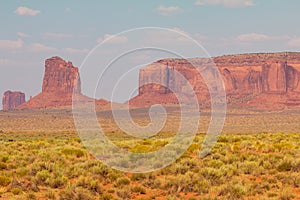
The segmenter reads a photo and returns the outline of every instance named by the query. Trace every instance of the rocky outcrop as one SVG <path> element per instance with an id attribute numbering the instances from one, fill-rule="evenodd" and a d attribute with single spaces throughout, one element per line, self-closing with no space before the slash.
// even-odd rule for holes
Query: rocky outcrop
<path id="1" fill-rule="evenodd" d="M 3 94 L 2 104 L 3 106 L 3 110 L 12 110 L 14 109 L 25 102 L 25 94 L 21 92 L 17 92 L 7 91 Z"/>
<path id="2" fill-rule="evenodd" d="M 54 107 L 72 106 L 72 100 L 73 90 L 76 95 L 77 100 L 85 102 L 86 101 L 91 101 L 94 100 L 81 94 L 81 85 L 79 72 L 77 67 L 74 67 L 71 62 L 67 62 L 59 57 L 53 57 L 45 60 L 45 71 L 42 88 L 42 92 L 36 96 L 32 98 L 27 102 L 18 107 L 20 109 L 55 108 Z"/>
<path id="3" fill-rule="evenodd" d="M 73 66 L 72 62 L 66 62 L 62 59 L 59 57 L 53 57 L 51 58 L 46 60 L 45 63 L 45 72 L 43 81 L 42 92 L 49 93 L 73 93 L 73 89 L 75 93 L 81 93 L 81 86 L 80 77 L 78 72 L 78 68 Z"/>
<path id="4" fill-rule="evenodd" d="M 290 101 L 294 105 L 300 105 L 300 53 L 276 53 L 274 54 L 246 54 L 216 57 L 212 59 L 220 72 L 225 86 L 229 104 L 242 105 L 250 105 L 255 106 L 268 103 L 272 104 L 291 105 Z M 140 107 L 143 99 L 147 99 L 148 105 L 156 103 L 155 101 L 149 101 L 149 93 L 155 99 L 160 99 L 160 102 L 164 102 L 168 103 L 168 99 L 174 103 L 174 98 L 169 98 L 169 94 L 174 92 L 184 94 L 186 85 L 177 80 L 173 75 L 175 70 L 181 74 L 189 81 L 198 97 L 199 101 L 203 103 L 209 101 L 209 95 L 207 86 L 204 81 L 199 72 L 208 67 L 212 63 L 205 59 L 166 59 L 158 61 L 145 67 L 140 70 L 139 95 L 129 102 L 134 105 L 138 104 Z M 212 75 L 208 80 L 213 80 Z M 236 99 L 233 101 L 230 99 Z"/>
<path id="5" fill-rule="evenodd" d="M 288 85 L 286 77 L 287 71 L 287 63 L 285 62 L 268 62 L 262 66 L 262 72 L 263 88 L 263 92 L 266 93 L 276 93 L 274 94 L 286 93 L 288 88 L 287 87 Z"/>

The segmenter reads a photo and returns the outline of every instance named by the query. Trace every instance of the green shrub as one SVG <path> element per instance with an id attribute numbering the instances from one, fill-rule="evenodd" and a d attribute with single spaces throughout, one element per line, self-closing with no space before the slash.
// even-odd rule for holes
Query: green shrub
<path id="1" fill-rule="evenodd" d="M 1 153 L 0 156 L 0 161 L 6 163 L 8 161 L 9 157 L 9 155 L 5 153 Z"/>
<path id="2" fill-rule="evenodd" d="M 81 176 L 76 183 L 76 186 L 82 187 L 87 189 L 93 192 L 95 192 L 99 194 L 102 194 L 103 190 L 101 186 L 99 185 L 97 180 L 93 180 L 90 178 L 86 178 Z"/>
<path id="3" fill-rule="evenodd" d="M 113 198 L 114 197 L 110 194 L 103 194 L 100 198 L 100 200 L 112 200 Z"/>
<path id="4" fill-rule="evenodd" d="M 126 178 L 121 178 L 117 179 L 117 180 L 115 184 L 116 187 L 119 187 L 125 185 L 129 185 L 130 184 L 130 180 Z"/>
<path id="5" fill-rule="evenodd" d="M 26 176 L 29 172 L 29 170 L 25 167 L 20 167 L 22 168 L 18 168 L 16 171 L 16 175 L 17 173 L 18 177 L 22 177 Z"/>
<path id="6" fill-rule="evenodd" d="M 59 199 L 62 200 L 74 200 L 72 199 L 76 200 L 76 196 L 77 198 L 75 191 L 71 188 L 66 188 L 66 189 L 60 192 L 59 195 Z"/>
<path id="7" fill-rule="evenodd" d="M 193 193 L 194 192 L 201 194 L 208 193 L 210 188 L 210 182 L 207 180 L 203 178 L 201 179 L 196 180 L 196 182 L 192 185 L 194 185 L 193 189 Z"/>
<path id="8" fill-rule="evenodd" d="M 19 195 L 23 193 L 23 190 L 19 188 L 12 188 L 11 191 L 14 195 Z"/>
<path id="9" fill-rule="evenodd" d="M 131 191 L 135 193 L 144 194 L 146 194 L 146 189 L 140 186 L 133 186 L 135 187 L 131 188 Z"/>
<path id="10" fill-rule="evenodd" d="M 0 186 L 4 186 L 4 187 L 9 185 L 11 182 L 11 178 L 4 176 L 0 176 Z"/>
<path id="11" fill-rule="evenodd" d="M 300 159 L 296 159 L 293 163 L 292 171 L 293 170 L 295 172 L 300 172 Z"/>
<path id="12" fill-rule="evenodd" d="M 134 173 L 136 174 L 131 174 L 133 175 L 129 178 L 133 181 L 139 181 L 145 179 L 146 177 L 144 174 L 140 173 Z"/>
<path id="13" fill-rule="evenodd" d="M 75 190 L 76 194 L 76 200 L 93 200 L 95 199 L 91 193 L 86 189 L 82 188 L 78 188 Z"/>
<path id="14" fill-rule="evenodd" d="M 55 194 L 52 190 L 48 190 L 46 194 L 45 195 L 46 199 L 53 200 L 55 200 L 56 199 L 56 195 Z"/>
<path id="15" fill-rule="evenodd" d="M 211 182 L 211 184 L 215 185 L 219 185 L 223 183 L 224 182 L 223 178 L 224 180 L 224 174 L 225 176 L 224 172 L 219 169 L 211 168 L 204 168 L 200 170 L 200 174 Z"/>
<path id="16" fill-rule="evenodd" d="M 160 180 L 158 179 L 154 179 L 146 178 L 146 179 L 142 181 L 142 185 L 146 187 L 150 187 L 152 189 L 156 189 L 160 188 L 162 184 Z"/>
<path id="17" fill-rule="evenodd" d="M 130 189 L 129 189 L 123 188 L 125 189 L 120 189 L 116 191 L 116 193 L 118 196 L 119 197 L 122 199 L 130 199 L 131 198 L 131 194 Z"/>
<path id="18" fill-rule="evenodd" d="M 50 186 L 52 188 L 60 188 L 66 185 L 66 184 L 68 180 L 67 178 L 63 176 L 64 177 L 51 177 L 46 180 L 46 184 Z"/>
<path id="19" fill-rule="evenodd" d="M 219 192 L 219 196 L 223 196 L 227 195 L 229 199 L 243 199 L 243 197 L 246 193 L 246 189 L 243 185 L 237 184 L 230 184 L 229 182 L 229 184 L 222 188 Z"/>
<path id="20" fill-rule="evenodd" d="M 0 162 L 0 170 L 8 169 L 7 168 L 7 164 L 3 162 Z"/>
<path id="21" fill-rule="evenodd" d="M 294 198 L 295 197 L 292 191 L 292 188 L 285 188 L 280 192 L 279 199 L 282 200 L 290 200 Z"/>
<path id="22" fill-rule="evenodd" d="M 66 155 L 72 156 L 76 156 L 77 158 L 82 157 L 86 154 L 85 153 L 83 150 L 75 148 L 66 148 L 61 151 L 61 152 Z"/>
<path id="23" fill-rule="evenodd" d="M 279 163 L 278 167 L 277 165 L 277 170 L 280 172 L 291 171 L 292 167 L 293 167 L 292 162 L 292 161 L 286 159 Z"/>
<path id="24" fill-rule="evenodd" d="M 48 170 L 44 170 L 37 172 L 36 176 L 38 183 L 42 184 L 40 183 L 45 183 L 47 179 L 51 177 L 51 175 Z"/>
<path id="25" fill-rule="evenodd" d="M 35 194 L 33 193 L 28 193 L 26 196 L 27 200 L 36 200 L 37 198 Z"/>
<path id="26" fill-rule="evenodd" d="M 207 166 L 210 167 L 215 168 L 219 168 L 225 164 L 221 161 L 219 160 L 210 160 L 207 162 Z"/>
<path id="27" fill-rule="evenodd" d="M 258 163 L 253 161 L 246 161 L 242 163 L 241 164 L 240 168 L 242 172 L 242 173 L 247 174 L 253 174 L 253 173 L 258 167 Z"/>
<path id="28" fill-rule="evenodd" d="M 90 171 L 95 174 L 100 175 L 104 177 L 105 177 L 109 174 L 110 170 L 109 168 L 103 165 L 99 165 L 101 166 L 95 166 L 90 168 Z"/>
<path id="29" fill-rule="evenodd" d="M 111 188 L 106 191 L 109 193 L 115 193 L 115 190 Z"/>

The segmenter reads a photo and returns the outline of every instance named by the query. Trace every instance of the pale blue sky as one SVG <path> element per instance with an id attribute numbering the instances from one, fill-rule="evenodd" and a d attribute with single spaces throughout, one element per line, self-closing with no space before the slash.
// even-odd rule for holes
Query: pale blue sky
<path id="1" fill-rule="evenodd" d="M 299 51 L 300 45 L 300 30 L 299 26 L 300 14 L 300 1 L 296 0 L 192 0 L 168 0 L 160 1 L 156 0 L 146 1 L 137 0 L 87 1 L 41 1 L 31 0 L 7 1 L 1 0 L 0 13 L 0 25 L 1 29 L 0 36 L 0 66 L 1 70 L 0 79 L 0 94 L 8 89 L 26 92 L 27 99 L 41 91 L 42 79 L 44 68 L 44 59 L 57 55 L 67 60 L 71 60 L 76 66 L 80 66 L 87 53 L 99 42 L 111 35 L 133 28 L 146 27 L 162 27 L 182 31 L 201 43 L 211 56 L 236 53 L 257 52 Z M 82 75 L 84 93 L 92 96 L 95 86 L 89 83 L 89 75 L 96 72 L 90 71 Z M 134 77 L 127 81 L 127 87 L 137 87 L 136 81 L 138 76 L 136 69 Z M 116 38 L 116 43 L 123 45 L 132 42 L 125 37 Z M 109 93 L 102 93 L 96 96 L 109 98 Z M 134 65 L 147 63 L 153 61 L 148 59 Z M 118 100 L 122 101 L 127 98 L 121 95 Z M 153 58 L 168 56 L 163 54 L 152 57 Z M 127 66 L 132 65 L 129 61 L 125 61 Z M 118 71 L 119 64 L 114 70 Z M 157 40 L 162 39 L 158 36 Z M 138 57 L 142 58 L 143 54 Z"/>

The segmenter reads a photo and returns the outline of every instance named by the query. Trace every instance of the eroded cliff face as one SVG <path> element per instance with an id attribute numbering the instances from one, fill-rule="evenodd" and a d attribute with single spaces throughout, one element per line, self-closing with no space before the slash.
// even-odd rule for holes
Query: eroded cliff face
<path id="1" fill-rule="evenodd" d="M 300 53 L 279 53 L 275 54 L 245 54 L 229 56 L 224 56 L 212 58 L 223 79 L 228 99 L 236 99 L 235 103 L 242 105 L 244 103 L 251 105 L 259 104 L 270 103 L 286 105 L 290 105 L 289 103 L 293 98 L 293 105 L 300 105 L 300 85 Z M 140 82 L 139 95 L 131 100 L 131 104 L 138 104 L 142 107 L 143 98 L 150 95 L 155 99 L 159 98 L 163 99 L 166 94 L 170 95 L 173 92 L 184 94 L 186 85 L 177 80 L 176 76 L 174 76 L 174 69 L 186 78 L 192 86 L 200 102 L 204 102 L 209 101 L 209 94 L 207 86 L 199 72 L 206 68 L 212 64 L 205 59 L 198 59 L 166 59 L 158 61 L 145 67 L 140 70 Z M 214 80 L 213 75 L 207 79 Z M 168 98 L 162 102 L 168 103 Z M 148 100 L 148 104 L 155 103 Z M 147 84 L 155 82 L 160 84 Z M 262 100 L 260 96 L 264 97 Z M 165 85 L 166 87 L 160 86 Z M 174 102 L 173 98 L 171 101 Z"/>
<path id="2" fill-rule="evenodd" d="M 80 77 L 78 72 L 78 68 L 73 66 L 72 62 L 67 62 L 62 59 L 59 57 L 53 57 L 51 58 L 46 60 L 45 63 L 45 72 L 43 81 L 42 92 L 53 93 L 73 93 L 73 89 L 75 93 L 81 93 L 81 86 Z"/>
<path id="3" fill-rule="evenodd" d="M 12 110 L 14 109 L 25 102 L 25 94 L 21 92 L 17 92 L 7 91 L 3 94 L 2 102 L 3 108 L 3 110 Z"/>
<path id="4" fill-rule="evenodd" d="M 73 66 L 72 62 L 67 62 L 59 57 L 53 57 L 45 60 L 45 72 L 43 80 L 42 90 L 43 91 L 36 96 L 32 98 L 27 102 L 18 107 L 20 109 L 29 109 L 52 108 L 66 106 L 72 106 L 72 100 L 73 90 L 77 95 L 78 101 L 85 101 L 91 99 L 81 94 L 81 87 L 80 76 L 78 70 L 78 68 Z"/>

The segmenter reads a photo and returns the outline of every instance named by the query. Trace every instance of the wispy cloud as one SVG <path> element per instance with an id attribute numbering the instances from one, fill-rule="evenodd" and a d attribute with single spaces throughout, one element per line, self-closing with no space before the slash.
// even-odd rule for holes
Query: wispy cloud
<path id="1" fill-rule="evenodd" d="M 0 66 L 9 66 L 17 64 L 16 63 L 16 61 L 7 59 L 0 59 Z"/>
<path id="2" fill-rule="evenodd" d="M 239 35 L 233 39 L 235 43 L 246 44 L 251 44 L 260 42 L 273 41 L 285 41 L 290 40 L 290 36 L 283 36 L 285 35 L 279 36 L 270 35 L 258 33 L 249 33 L 247 34 L 243 34 Z"/>
<path id="3" fill-rule="evenodd" d="M 16 66 L 32 66 L 40 64 L 40 62 L 34 61 L 23 60 L 17 59 L 16 60 L 4 58 L 0 58 L 0 67 Z"/>
<path id="4" fill-rule="evenodd" d="M 22 7 L 18 7 L 15 11 L 16 14 L 23 16 L 35 16 L 41 13 L 41 11 L 32 9 L 27 7 L 21 6 Z"/>
<path id="5" fill-rule="evenodd" d="M 0 49 L 18 49 L 22 48 L 23 44 L 23 41 L 20 39 L 16 40 L 0 40 Z"/>
<path id="6" fill-rule="evenodd" d="M 219 45 L 227 46 L 246 47 L 254 47 L 269 46 L 274 44 L 286 46 L 287 42 L 292 39 L 291 38 L 291 37 L 287 35 L 274 35 L 259 33 L 244 33 L 246 34 L 241 34 L 236 36 L 230 37 L 219 38 L 219 42 L 218 40 Z"/>
<path id="7" fill-rule="evenodd" d="M 31 37 L 27 34 L 22 32 L 18 32 L 17 35 L 22 38 L 26 38 Z"/>
<path id="8" fill-rule="evenodd" d="M 155 12 L 163 16 L 170 16 L 178 14 L 183 12 L 183 8 L 182 10 L 181 8 L 177 6 L 173 6 L 167 7 L 161 5 L 160 7 L 159 5 L 159 7 L 155 9 Z"/>
<path id="9" fill-rule="evenodd" d="M 97 39 L 97 43 L 100 43 L 104 41 L 108 43 L 115 44 L 123 44 L 128 42 L 128 38 L 124 36 L 115 35 L 105 34 L 104 36 Z"/>
<path id="10" fill-rule="evenodd" d="M 221 5 L 221 6 L 233 8 L 244 7 L 248 7 L 253 6 L 255 5 L 253 1 L 254 0 L 197 0 L 195 3 L 195 5 L 200 6 L 204 6 L 208 5 L 213 6 Z"/>
<path id="11" fill-rule="evenodd" d="M 86 54 L 90 51 L 87 49 L 83 49 L 69 48 L 64 48 L 63 51 L 69 54 Z"/>
<path id="12" fill-rule="evenodd" d="M 300 47 L 300 37 L 298 38 L 294 38 L 289 40 L 288 42 L 288 46 L 293 47 Z"/>
<path id="13" fill-rule="evenodd" d="M 71 34 L 57 33 L 45 33 L 43 36 L 43 38 L 52 39 L 50 38 L 55 39 L 60 39 L 71 38 L 72 36 Z"/>
<path id="14" fill-rule="evenodd" d="M 237 40 L 243 42 L 252 42 L 263 41 L 268 40 L 276 38 L 275 37 L 263 34 L 254 33 L 251 33 L 247 34 L 242 34 L 236 37 Z"/>
<path id="15" fill-rule="evenodd" d="M 35 44 L 31 44 L 29 48 L 30 50 L 31 51 L 35 53 L 44 52 L 55 52 L 59 50 L 53 47 L 50 47 L 40 43 L 33 43 Z"/>
<path id="16" fill-rule="evenodd" d="M 72 11 L 71 8 L 65 8 L 64 12 L 65 11 L 67 13 L 71 12 Z"/>

